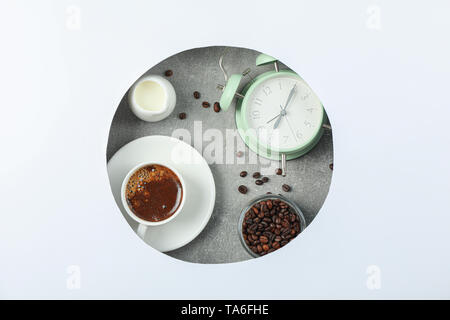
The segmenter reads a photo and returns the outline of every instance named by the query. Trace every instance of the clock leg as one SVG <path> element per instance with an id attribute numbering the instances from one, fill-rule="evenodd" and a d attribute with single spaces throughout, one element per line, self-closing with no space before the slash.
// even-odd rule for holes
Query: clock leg
<path id="1" fill-rule="evenodd" d="M 286 161 L 286 155 L 283 153 L 282 152 L 281 158 L 281 162 L 282 176 L 285 177 L 286 175 L 286 168 L 287 170 Z"/>

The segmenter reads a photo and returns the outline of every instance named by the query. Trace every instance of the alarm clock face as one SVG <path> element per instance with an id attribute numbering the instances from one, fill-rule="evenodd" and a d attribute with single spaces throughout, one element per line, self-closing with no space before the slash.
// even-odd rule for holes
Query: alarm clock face
<path id="1" fill-rule="evenodd" d="M 246 97 L 246 105 L 245 116 L 248 128 L 253 132 L 248 135 L 254 135 L 259 145 L 274 152 L 288 152 L 302 147 L 310 142 L 318 133 L 322 124 L 324 113 L 322 105 L 318 98 L 305 82 L 294 73 L 277 73 L 258 83 L 254 84 L 255 88 Z"/>

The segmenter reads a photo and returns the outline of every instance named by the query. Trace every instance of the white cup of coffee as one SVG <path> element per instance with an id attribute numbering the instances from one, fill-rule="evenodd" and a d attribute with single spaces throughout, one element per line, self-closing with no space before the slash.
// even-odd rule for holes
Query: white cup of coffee
<path id="1" fill-rule="evenodd" d="M 130 217 L 139 223 L 137 233 L 143 240 L 146 232 L 149 226 L 158 226 L 169 222 L 175 218 L 180 212 L 184 205 L 186 197 L 186 188 L 182 175 L 174 168 L 165 164 L 151 162 L 139 164 L 129 171 L 123 181 L 121 189 L 121 199 L 125 210 Z"/>
<path id="2" fill-rule="evenodd" d="M 142 120 L 150 122 L 154 122 L 162 120 L 172 113 L 175 107 L 176 101 L 176 93 L 171 83 L 166 79 L 157 75 L 147 75 L 136 81 L 129 91 L 128 96 L 129 105 L 133 113 Z"/>

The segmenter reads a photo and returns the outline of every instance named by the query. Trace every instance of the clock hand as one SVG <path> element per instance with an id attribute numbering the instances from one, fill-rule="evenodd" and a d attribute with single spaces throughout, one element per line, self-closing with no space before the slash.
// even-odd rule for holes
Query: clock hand
<path id="1" fill-rule="evenodd" d="M 280 117 L 281 113 L 279 114 L 268 121 L 267 120 L 267 124 L 271 122 L 277 118 Z"/>
<path id="2" fill-rule="evenodd" d="M 274 124 L 273 130 L 274 128 L 274 130 L 278 128 L 276 127 L 278 127 L 282 117 L 286 115 L 286 112 L 280 104 L 281 111 L 279 117 L 275 123 Z"/>
<path id="3" fill-rule="evenodd" d="M 285 111 L 287 107 L 293 96 L 295 92 L 296 84 L 295 84 L 291 90 L 288 97 L 285 105 L 284 109 Z"/>
<path id="4" fill-rule="evenodd" d="M 289 127 L 296 141 L 298 142 L 297 136 L 296 136 L 294 132 L 287 116 L 285 117 Z"/>
<path id="5" fill-rule="evenodd" d="M 280 122 L 282 117 L 281 112 L 280 115 L 277 120 L 274 124 L 273 128 L 274 130 L 277 129 L 278 126 Z"/>
<path id="6" fill-rule="evenodd" d="M 267 120 L 267 124 L 271 122 L 277 118 L 281 116 L 282 116 L 283 112 L 283 108 L 280 104 L 281 113 L 280 111 L 280 114 L 279 114 L 268 121 Z"/>
<path id="7" fill-rule="evenodd" d="M 284 108 L 280 105 L 280 107 L 282 110 L 280 114 L 280 116 L 275 123 L 273 128 L 274 130 L 278 127 L 282 117 L 286 115 L 286 109 L 293 96 L 295 92 L 296 84 L 295 84 L 291 90 L 287 99 L 287 101 Z"/>

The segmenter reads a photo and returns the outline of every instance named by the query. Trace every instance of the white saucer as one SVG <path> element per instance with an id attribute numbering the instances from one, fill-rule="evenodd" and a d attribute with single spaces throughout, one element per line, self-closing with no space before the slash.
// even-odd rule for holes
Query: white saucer
<path id="1" fill-rule="evenodd" d="M 204 228 L 210 219 L 215 204 L 215 185 L 212 173 L 207 163 L 198 151 L 186 143 L 175 138 L 166 136 L 147 136 L 135 140 L 127 144 L 117 151 L 107 164 L 111 188 L 116 202 L 130 226 L 136 231 L 137 223 L 127 214 L 122 205 L 120 192 L 123 180 L 131 169 L 140 163 L 153 161 L 170 165 L 179 171 L 185 181 L 186 187 L 186 198 L 184 206 L 176 218 L 169 222 L 160 226 L 149 226 L 145 238 L 145 242 L 154 248 L 162 252 L 174 250 L 185 245 L 194 239 Z"/>

